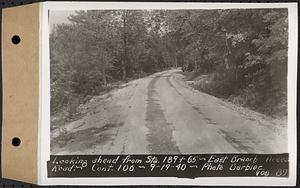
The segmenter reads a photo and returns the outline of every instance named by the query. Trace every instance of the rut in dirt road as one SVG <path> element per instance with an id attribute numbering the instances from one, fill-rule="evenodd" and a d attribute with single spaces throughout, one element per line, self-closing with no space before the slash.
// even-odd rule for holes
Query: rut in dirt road
<path id="1" fill-rule="evenodd" d="M 166 153 L 173 154 L 171 153 L 180 154 L 179 148 L 178 147 L 173 137 L 173 129 L 172 124 L 167 122 L 166 118 L 157 98 L 157 93 L 155 89 L 155 84 L 160 77 L 159 75 L 152 80 L 151 81 L 148 86 L 148 96 L 146 112 L 146 126 L 149 130 L 149 133 L 147 135 L 147 139 L 149 142 L 148 149 L 150 153 L 161 154 L 161 153 L 166 154 Z"/>

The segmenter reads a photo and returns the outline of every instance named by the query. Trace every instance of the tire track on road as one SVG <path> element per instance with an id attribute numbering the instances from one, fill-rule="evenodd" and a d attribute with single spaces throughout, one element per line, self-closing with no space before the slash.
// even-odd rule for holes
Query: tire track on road
<path id="1" fill-rule="evenodd" d="M 225 138 L 226 141 L 239 152 L 245 152 L 250 153 L 254 151 L 251 147 L 243 145 L 238 139 L 236 139 L 230 135 L 230 134 L 225 131 L 221 129 L 218 129 L 218 134 Z M 196 111 L 202 116 L 204 120 L 206 120 L 209 125 L 217 125 L 217 123 L 203 113 L 200 108 L 196 106 L 185 98 L 184 96 L 175 86 L 170 80 L 173 74 L 172 74 L 167 77 L 167 82 L 183 99 L 187 104 L 191 105 L 192 108 Z M 181 84 L 180 84 L 181 86 L 187 88 L 185 89 L 189 89 Z"/>
<path id="2" fill-rule="evenodd" d="M 179 95 L 180 95 L 187 104 L 191 105 L 192 109 L 193 109 L 199 113 L 208 123 L 208 124 L 215 125 L 216 125 L 216 122 L 215 122 L 211 119 L 205 116 L 204 114 L 199 107 L 196 106 L 185 98 L 183 94 L 179 91 L 178 90 L 171 81 L 170 78 L 171 80 L 171 76 L 174 74 L 172 74 L 168 76 L 166 80 L 167 80 L 167 82 L 178 94 Z"/>
<path id="3" fill-rule="evenodd" d="M 173 128 L 171 123 L 168 123 L 166 119 L 163 111 L 160 105 L 159 100 L 157 97 L 158 95 L 155 89 L 155 84 L 162 75 L 159 75 L 152 79 L 148 86 L 148 96 L 146 112 L 146 126 L 149 130 L 149 133 L 147 135 L 147 139 L 149 142 L 148 149 L 150 153 L 157 154 L 180 154 L 180 151 L 173 137 L 173 132 L 174 128 Z"/>

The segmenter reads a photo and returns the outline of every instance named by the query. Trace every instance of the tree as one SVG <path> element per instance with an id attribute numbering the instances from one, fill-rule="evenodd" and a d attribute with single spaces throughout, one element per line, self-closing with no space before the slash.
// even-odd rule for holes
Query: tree
<path id="1" fill-rule="evenodd" d="M 211 76 L 213 81 L 206 92 L 221 98 L 241 98 L 242 104 L 263 111 L 269 106 L 276 106 L 273 101 L 284 101 L 286 94 L 288 24 L 287 23 L 287 9 L 224 9 L 220 10 L 99 10 L 77 11 L 69 17 L 71 24 L 63 24 L 55 26 L 50 36 L 51 84 L 51 113 L 59 112 L 64 106 L 74 109 L 89 96 L 98 95 L 110 88 L 111 83 L 119 81 L 126 81 L 144 76 L 151 73 L 174 67 L 182 66 L 184 70 L 191 70 L 196 78 L 199 74 L 207 74 Z M 76 98 L 81 98 L 82 101 L 74 102 Z"/>

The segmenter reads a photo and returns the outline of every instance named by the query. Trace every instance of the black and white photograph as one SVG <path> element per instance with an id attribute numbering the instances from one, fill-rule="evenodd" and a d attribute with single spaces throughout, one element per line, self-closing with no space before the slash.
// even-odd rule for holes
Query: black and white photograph
<path id="1" fill-rule="evenodd" d="M 41 15 L 40 104 L 40 162 L 41 184 L 46 185 L 235 185 L 243 186 L 256 185 L 282 186 L 295 185 L 296 179 L 296 141 L 297 45 L 298 29 L 297 3 L 234 3 L 158 2 L 43 2 Z"/>
<path id="2" fill-rule="evenodd" d="M 124 9 L 112 10 L 58 10 L 49 12 L 51 115 L 51 154 L 58 155 L 119 154 L 167 154 L 218 153 L 250 153 L 267 154 L 288 152 L 287 116 L 288 36 L 288 8 L 234 9 L 194 9 L 183 10 L 151 9 L 128 10 Z"/>

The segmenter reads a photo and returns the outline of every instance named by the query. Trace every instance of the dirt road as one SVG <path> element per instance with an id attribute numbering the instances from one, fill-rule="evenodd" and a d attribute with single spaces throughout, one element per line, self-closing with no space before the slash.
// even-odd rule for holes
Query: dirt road
<path id="1" fill-rule="evenodd" d="M 129 83 L 102 96 L 95 97 L 88 103 L 80 107 L 84 116 L 78 120 L 66 125 L 59 130 L 52 131 L 51 140 L 51 150 L 52 154 L 166 154 L 213 153 L 278 153 L 287 152 L 287 128 L 285 123 L 270 119 L 258 113 L 237 106 L 201 92 L 194 89 L 187 84 L 179 70 L 168 70 Z"/>

